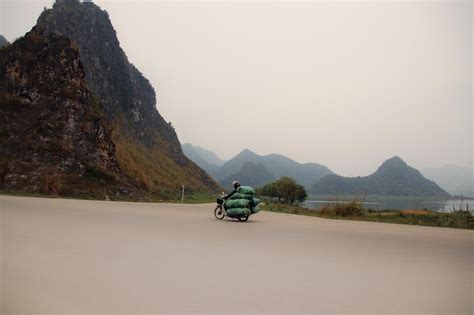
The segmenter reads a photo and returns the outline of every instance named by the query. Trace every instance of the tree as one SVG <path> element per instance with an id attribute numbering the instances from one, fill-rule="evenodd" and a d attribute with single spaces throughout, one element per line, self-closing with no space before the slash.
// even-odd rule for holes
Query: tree
<path id="1" fill-rule="evenodd" d="M 295 180 L 289 177 L 281 177 L 281 178 L 262 187 L 259 191 L 260 195 L 274 198 L 278 198 L 278 202 L 293 203 L 296 201 L 302 202 L 306 199 L 307 195 L 305 190 L 302 185 L 297 184 Z"/>

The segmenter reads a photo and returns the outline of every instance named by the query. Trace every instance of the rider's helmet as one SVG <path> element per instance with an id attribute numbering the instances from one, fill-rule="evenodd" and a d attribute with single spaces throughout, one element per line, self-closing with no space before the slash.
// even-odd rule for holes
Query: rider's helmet
<path id="1" fill-rule="evenodd" d="M 232 183 L 234 188 L 236 189 L 241 186 L 239 182 L 240 181 L 234 180 L 236 181 L 232 181 L 234 182 Z"/>

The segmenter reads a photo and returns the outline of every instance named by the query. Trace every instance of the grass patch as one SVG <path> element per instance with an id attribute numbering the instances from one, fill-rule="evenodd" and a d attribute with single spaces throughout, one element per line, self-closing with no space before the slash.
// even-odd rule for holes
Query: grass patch
<path id="1" fill-rule="evenodd" d="M 345 203 L 331 203 L 318 210 L 312 210 L 298 206 L 285 204 L 269 203 L 261 207 L 265 211 L 302 215 L 332 219 L 339 219 L 400 224 L 428 226 L 469 229 L 474 229 L 474 216 L 468 211 L 464 211 L 460 210 L 449 213 L 438 212 L 427 210 L 383 210 L 377 211 L 364 208 L 360 201 L 355 200 Z"/>
<path id="2" fill-rule="evenodd" d="M 19 197 L 31 197 L 46 198 L 50 198 L 55 197 L 44 193 L 38 192 L 37 193 L 33 192 L 16 191 L 10 190 L 6 190 L 0 189 L 0 195 L 10 196 Z"/>
<path id="3" fill-rule="evenodd" d="M 154 193 L 168 200 L 181 200 L 181 186 L 185 185 L 187 194 L 194 194 L 206 192 L 220 191 L 220 187 L 203 171 L 194 164 L 185 159 L 172 149 L 169 143 L 164 140 L 162 135 L 155 131 L 151 132 L 150 136 L 154 143 L 144 144 L 142 140 L 137 139 L 130 131 L 125 129 L 126 122 L 117 123 L 113 127 L 112 138 L 116 148 L 116 153 L 119 164 L 120 170 L 140 186 L 140 188 L 149 192 Z M 183 158 L 180 165 L 176 160 Z"/>
<path id="4" fill-rule="evenodd" d="M 118 196 L 110 192 L 104 191 L 100 185 L 94 185 L 91 181 L 88 186 L 72 185 L 64 187 L 61 191 L 61 195 L 55 194 L 41 190 L 37 192 L 17 191 L 4 189 L 0 189 L 0 195 L 23 197 L 56 198 L 86 200 L 106 200 L 106 194 L 110 201 L 138 202 L 155 203 L 181 203 L 181 197 L 176 197 L 172 199 L 168 199 L 164 198 L 160 195 L 148 192 L 144 192 L 140 191 L 140 195 L 133 194 L 131 195 L 122 194 Z M 217 197 L 216 195 L 195 193 L 197 194 L 185 195 L 184 204 L 193 204 L 214 203 Z"/>
<path id="5" fill-rule="evenodd" d="M 185 195 L 184 199 L 184 203 L 187 204 L 192 204 L 211 203 L 216 202 L 216 200 L 217 196 L 212 194 L 198 193 L 194 193 L 196 194 L 189 195 Z M 177 202 L 181 202 L 181 197 L 179 197 L 177 201 Z"/>

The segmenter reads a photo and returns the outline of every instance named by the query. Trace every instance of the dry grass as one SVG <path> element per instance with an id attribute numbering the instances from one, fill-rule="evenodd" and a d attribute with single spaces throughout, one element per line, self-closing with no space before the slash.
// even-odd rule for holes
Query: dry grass
<path id="1" fill-rule="evenodd" d="M 377 211 L 370 210 L 363 208 L 361 201 L 353 201 L 345 203 L 335 203 L 327 205 L 320 210 L 312 210 L 296 206 L 270 203 L 263 206 L 263 210 L 268 211 L 284 213 L 304 215 L 332 219 L 339 219 L 391 223 L 413 225 L 433 226 L 442 227 L 470 229 L 474 229 L 474 217 L 469 211 L 458 211 L 451 213 L 445 213 L 426 210 L 399 210 Z"/>
<path id="2" fill-rule="evenodd" d="M 433 212 L 426 210 L 413 210 L 407 209 L 409 210 L 401 210 L 401 213 L 407 215 L 423 215 L 430 214 Z"/>
<path id="3" fill-rule="evenodd" d="M 326 205 L 319 210 L 320 214 L 324 216 L 352 217 L 360 216 L 363 214 L 364 210 L 363 206 L 361 202 L 357 200 L 355 200 L 345 203 L 334 203 Z"/>
<path id="4" fill-rule="evenodd" d="M 117 127 L 113 129 L 112 138 L 116 148 L 116 153 L 120 169 L 134 180 L 143 188 L 150 192 L 159 194 L 167 198 L 173 198 L 180 194 L 182 185 L 185 185 L 187 193 L 197 193 L 204 192 L 209 193 L 209 187 L 215 186 L 217 191 L 217 185 L 201 170 L 197 166 L 190 162 L 184 165 L 178 166 L 174 160 L 160 148 L 156 146 L 146 146 L 128 136 L 126 132 L 121 131 Z M 209 186 L 204 185 L 207 179 Z"/>

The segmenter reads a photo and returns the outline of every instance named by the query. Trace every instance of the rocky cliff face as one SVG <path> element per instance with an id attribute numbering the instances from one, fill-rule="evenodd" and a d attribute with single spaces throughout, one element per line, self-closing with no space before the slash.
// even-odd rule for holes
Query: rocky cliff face
<path id="1" fill-rule="evenodd" d="M 174 129 L 157 111 L 154 88 L 128 60 L 119 43 L 107 13 L 91 2 L 81 3 L 76 0 L 57 0 L 52 9 L 43 11 L 34 30 L 22 39 L 2 51 L 2 68 L 6 76 L 1 79 L 9 82 L 2 98 L 2 110 L 5 114 L 5 127 L 2 131 L 10 143 L 8 150 L 2 146 L 1 158 L 5 161 L 16 155 L 14 146 L 30 138 L 34 147 L 43 142 L 44 134 L 37 135 L 36 121 L 49 127 L 55 143 L 65 147 L 54 154 L 58 158 L 52 158 L 51 147 L 38 147 L 35 152 L 45 157 L 28 166 L 37 173 L 45 173 L 37 170 L 44 165 L 63 163 L 64 154 L 76 147 L 82 147 L 87 161 L 93 156 L 110 158 L 91 163 L 103 169 L 118 174 L 118 181 L 164 197 L 171 197 L 178 193 L 182 184 L 186 185 L 189 191 L 215 191 L 219 187 L 207 174 L 184 156 Z M 26 119 L 24 113 L 18 114 L 15 102 L 21 107 L 31 101 L 40 109 L 28 106 Z M 3 183 L 12 188 L 10 162 Z M 70 161 L 79 171 L 84 163 Z M 30 162 L 25 153 L 18 161 Z M 82 141 L 81 137 L 89 139 L 90 148 Z M 64 172 L 59 165 L 54 172 Z M 25 55 L 24 59 L 18 59 L 18 54 Z M 93 133 L 96 139 L 90 138 Z"/>
<path id="2" fill-rule="evenodd" d="M 125 177 L 120 175 L 115 146 L 111 138 L 110 127 L 103 117 L 102 108 L 86 85 L 84 79 L 85 75 L 77 50 L 66 37 L 47 34 L 36 28 L 0 52 L 0 185 L 7 190 L 73 195 L 71 189 L 88 186 L 92 187 L 101 185 L 91 173 L 115 181 L 109 189 L 95 190 L 94 195 L 112 194 L 112 190 L 126 189 L 130 186 Z"/>

